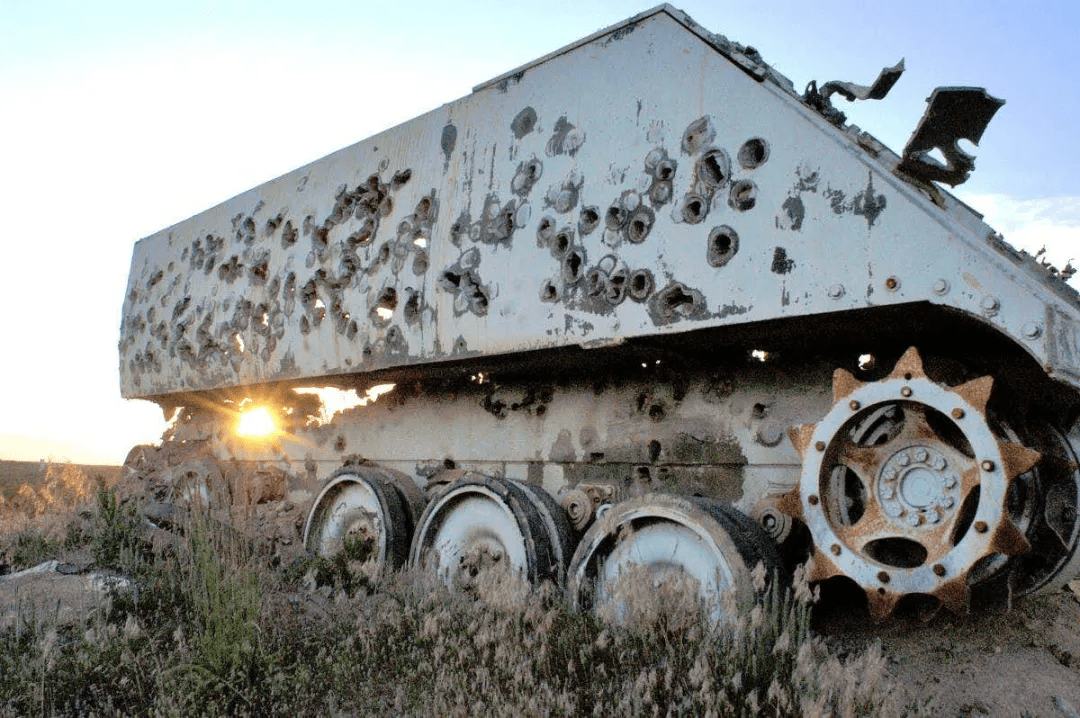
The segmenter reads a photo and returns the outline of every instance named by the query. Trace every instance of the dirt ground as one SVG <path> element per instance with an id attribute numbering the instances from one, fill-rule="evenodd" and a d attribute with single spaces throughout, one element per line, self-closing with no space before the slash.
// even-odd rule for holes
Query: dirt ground
<path id="1" fill-rule="evenodd" d="M 872 625 L 858 605 L 833 607 L 819 612 L 817 628 L 841 657 L 880 642 L 903 703 L 922 706 L 929 715 L 967 718 L 977 716 L 1060 716 L 1080 718 L 1080 583 L 1078 579 L 1064 589 L 1020 600 L 1011 608 L 960 616 L 941 612 L 925 621 L 910 616 L 878 626 Z M 120 479 L 119 467 L 91 467 L 0 461 L 0 574 L 10 571 L 1 553 L 19 531 L 56 530 L 70 520 L 88 517 L 97 487 L 113 485 Z M 46 607 L 61 621 L 82 615 L 107 601 L 107 588 L 125 579 L 95 571 L 88 556 L 73 554 L 18 575 L 0 575 L 0 630 L 31 603 L 41 611 Z"/>

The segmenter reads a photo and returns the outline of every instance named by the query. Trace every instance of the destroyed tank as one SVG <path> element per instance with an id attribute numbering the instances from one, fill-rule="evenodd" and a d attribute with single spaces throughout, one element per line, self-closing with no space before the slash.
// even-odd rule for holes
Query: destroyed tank
<path id="1" fill-rule="evenodd" d="M 122 394 L 158 403 L 173 420 L 155 457 L 174 479 L 171 496 L 246 504 L 282 499 L 304 514 L 295 536 L 309 551 L 330 554 L 359 542 L 379 566 L 432 565 L 451 583 L 469 585 L 484 568 L 506 567 L 535 582 L 554 580 L 585 608 L 604 600 L 623 571 L 642 570 L 658 585 L 686 575 L 703 595 L 750 595 L 754 566 L 774 569 L 812 557 L 812 580 L 841 579 L 865 592 L 872 616 L 886 618 L 905 600 L 963 610 L 982 597 L 1010 597 L 1062 585 L 1079 571 L 1080 302 L 1064 275 L 1011 246 L 941 185 L 964 182 L 974 165 L 957 140 L 978 141 L 1000 102 L 979 88 L 939 87 L 901 155 L 849 123 L 832 101 L 882 99 L 904 68 L 886 68 L 870 87 L 831 81 L 799 92 L 752 49 L 705 30 L 683 13 L 664 4 L 473 88 L 472 94 L 273 180 L 135 244 L 119 346 Z M 237 422 L 257 408 L 276 422 L 266 436 L 241 436 Z M 334 393 L 363 398 L 334 412 Z M 132 454 L 131 469 L 148 471 L 152 460 Z"/>

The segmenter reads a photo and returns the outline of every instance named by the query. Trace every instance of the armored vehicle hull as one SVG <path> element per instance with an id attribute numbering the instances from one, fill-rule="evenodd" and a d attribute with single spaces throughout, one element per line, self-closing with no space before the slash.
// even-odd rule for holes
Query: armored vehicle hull
<path id="1" fill-rule="evenodd" d="M 272 473 L 292 500 L 308 507 L 303 540 L 312 551 L 335 552 L 359 536 L 386 566 L 431 561 L 451 580 L 469 583 L 483 566 L 509 566 L 533 580 L 566 581 L 579 604 L 594 601 L 624 568 L 691 576 L 704 593 L 748 591 L 750 568 L 813 556 L 815 580 L 845 577 L 865 589 L 873 614 L 887 617 L 905 596 L 932 597 L 954 610 L 965 608 L 973 593 L 1013 595 L 1059 584 L 1080 570 L 1076 415 L 1080 372 L 1078 295 L 1057 275 L 1011 246 L 935 182 L 962 182 L 972 167 L 954 140 L 977 139 L 1000 102 L 971 88 L 940 88 L 931 110 L 953 103 L 955 136 L 929 112 L 901 157 L 844 121 L 828 97 L 880 98 L 900 73 L 893 67 L 870 89 L 836 82 L 800 94 L 752 50 L 705 31 L 678 10 L 662 5 L 475 88 L 473 94 L 285 175 L 136 243 L 119 345 L 122 393 L 157 402 L 177 418 L 162 447 L 186 481 L 208 486 L 207 474 L 245 466 L 249 476 Z M 257 406 L 272 413 L 276 428 L 264 438 L 237 435 L 240 414 Z M 365 398 L 336 413 L 329 397 L 356 391 Z M 945 165 L 925 158 L 933 143 L 944 145 Z"/>

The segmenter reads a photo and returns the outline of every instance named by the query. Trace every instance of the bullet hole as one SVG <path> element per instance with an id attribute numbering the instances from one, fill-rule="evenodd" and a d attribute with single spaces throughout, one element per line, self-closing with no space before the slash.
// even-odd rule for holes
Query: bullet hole
<path id="1" fill-rule="evenodd" d="M 740 180 L 732 186 L 729 197 L 729 205 L 733 208 L 739 211 L 745 211 L 753 208 L 756 203 L 757 187 L 751 180 Z"/>
<path id="2" fill-rule="evenodd" d="M 342 435 L 338 435 L 335 441 L 334 447 L 335 451 L 342 452 L 346 451 L 346 438 Z"/>
<path id="3" fill-rule="evenodd" d="M 384 326 L 388 325 L 393 316 L 395 310 L 397 306 L 397 291 L 392 287 L 386 287 L 380 293 L 371 308 L 370 315 L 373 322 L 378 326 Z"/>
<path id="4" fill-rule="evenodd" d="M 394 351 L 403 351 L 406 347 L 406 343 L 403 335 L 399 327 L 393 325 L 387 332 L 386 339 L 386 343 L 389 348 Z"/>
<path id="5" fill-rule="evenodd" d="M 708 240 L 707 253 L 707 261 L 710 266 L 721 267 L 728 263 L 738 250 L 739 242 L 738 234 L 730 226 L 722 225 L 711 230 Z"/>
<path id="6" fill-rule="evenodd" d="M 649 407 L 648 414 L 651 420 L 655 422 L 659 422 L 663 420 L 665 416 L 665 410 L 663 406 L 659 404 L 654 404 Z"/>
<path id="7" fill-rule="evenodd" d="M 527 106 L 516 115 L 511 123 L 511 129 L 516 139 L 520 140 L 525 136 L 533 131 L 537 120 L 537 114 L 534 108 Z"/>
<path id="8" fill-rule="evenodd" d="M 409 295 L 405 303 L 403 310 L 403 316 L 407 325 L 415 325 L 421 320 L 421 310 L 420 297 L 419 293 L 410 290 Z"/>
<path id="9" fill-rule="evenodd" d="M 544 202 L 545 206 L 553 208 L 557 213 L 566 213 L 571 211 L 576 207 L 580 191 L 584 181 L 576 172 L 572 172 L 570 176 L 559 185 L 552 185 L 545 196 Z"/>
<path id="10" fill-rule="evenodd" d="M 545 247 L 549 247 L 556 230 L 556 225 L 553 218 L 546 216 L 539 221 L 537 229 L 537 236 L 538 246 Z"/>
<path id="11" fill-rule="evenodd" d="M 685 131 L 682 139 L 681 146 L 682 151 L 686 154 L 695 154 L 705 147 L 711 144 L 715 138 L 715 131 L 711 123 L 711 118 L 707 115 L 689 124 Z"/>
<path id="12" fill-rule="evenodd" d="M 264 229 L 264 234 L 268 236 L 274 234 L 281 225 L 284 219 L 283 214 L 279 214 L 267 220 Z"/>
<path id="13" fill-rule="evenodd" d="M 769 154 L 769 150 L 768 145 L 764 139 L 760 138 L 753 138 L 743 143 L 738 152 L 738 160 L 741 166 L 746 169 L 755 169 L 767 161 Z"/>
<path id="14" fill-rule="evenodd" d="M 287 299 L 295 296 L 297 278 L 295 272 L 289 272 L 282 287 L 283 298 Z"/>
<path id="15" fill-rule="evenodd" d="M 412 265 L 412 272 L 418 276 L 425 274 L 429 268 L 429 261 L 427 253 L 419 249 L 415 254 Z"/>
<path id="16" fill-rule="evenodd" d="M 563 258 L 562 267 L 562 275 L 563 279 L 566 284 L 574 284 L 581 280 L 585 258 L 583 250 L 579 249 L 573 249 Z"/>
<path id="17" fill-rule="evenodd" d="M 515 226 L 514 222 L 515 216 L 515 212 L 512 206 L 500 211 L 491 224 L 491 235 L 497 240 L 501 240 L 509 238 L 513 233 Z"/>
<path id="18" fill-rule="evenodd" d="M 708 203 L 701 195 L 695 194 L 689 194 L 684 197 L 682 207 L 682 217 L 687 223 L 696 224 L 703 221 L 707 213 Z"/>
<path id="19" fill-rule="evenodd" d="M 639 269 L 630 274 L 627 292 L 632 300 L 638 302 L 642 302 L 646 300 L 652 292 L 654 287 L 654 281 L 652 273 L 646 269 Z"/>
<path id="20" fill-rule="evenodd" d="M 565 116 L 561 116 L 556 121 L 553 132 L 546 145 L 546 154 L 550 157 L 566 153 L 573 157 L 584 141 L 584 135 L 572 125 Z"/>
<path id="21" fill-rule="evenodd" d="M 281 240 L 282 248 L 286 249 L 292 246 L 296 243 L 298 237 L 298 233 L 291 220 L 287 220 L 283 228 Z"/>
<path id="22" fill-rule="evenodd" d="M 306 335 L 310 333 L 311 328 L 310 323 L 306 315 L 301 317 L 299 324 L 299 327 L 301 334 Z"/>
<path id="23" fill-rule="evenodd" d="M 387 243 L 383 243 L 379 248 L 376 259 L 376 263 L 385 263 L 389 261 L 391 254 L 391 246 Z"/>
<path id="24" fill-rule="evenodd" d="M 326 314 L 326 309 L 324 304 L 321 299 L 315 299 L 314 306 L 312 314 L 314 325 L 317 326 L 322 322 Z"/>
<path id="25" fill-rule="evenodd" d="M 249 268 L 252 283 L 261 284 L 266 283 L 268 276 L 268 257 L 265 256 L 261 258 L 253 265 Z"/>
<path id="26" fill-rule="evenodd" d="M 247 245 L 251 245 L 255 241 L 256 235 L 256 227 L 254 221 L 251 217 L 247 217 L 242 223 L 236 234 L 236 241 L 241 242 Z"/>
<path id="27" fill-rule="evenodd" d="M 626 267 L 619 267 L 607 277 L 607 289 L 605 297 L 608 302 L 613 305 L 619 305 L 625 298 L 629 275 Z"/>
<path id="28" fill-rule="evenodd" d="M 312 246 L 315 251 L 321 254 L 323 252 L 328 248 L 328 228 L 321 226 L 314 228 L 312 235 Z"/>
<path id="29" fill-rule="evenodd" d="M 587 271 L 585 277 L 585 291 L 588 296 L 598 296 L 605 293 L 607 288 L 607 277 L 605 273 L 599 269 L 594 267 Z"/>
<path id="30" fill-rule="evenodd" d="M 714 190 L 723 186 L 729 179 L 731 175 L 730 161 L 726 153 L 721 149 L 712 149 L 705 153 L 698 162 L 696 168 L 697 179 L 709 190 Z"/>
<path id="31" fill-rule="evenodd" d="M 440 277 L 440 284 L 444 290 L 451 292 L 455 292 L 460 289 L 461 279 L 461 275 L 450 270 L 445 270 Z"/>
<path id="32" fill-rule="evenodd" d="M 186 296 L 174 306 L 172 314 L 172 321 L 176 322 L 182 314 L 186 311 L 190 304 L 191 300 L 191 296 Z M 147 319 L 149 322 L 153 322 L 154 314 L 154 310 L 152 309 L 148 311 Z"/>
<path id="33" fill-rule="evenodd" d="M 613 204 L 607 211 L 605 218 L 605 224 L 608 229 L 613 230 L 618 230 L 622 228 L 628 219 L 628 214 L 620 204 Z"/>
<path id="34" fill-rule="evenodd" d="M 314 217 L 310 215 L 306 215 L 304 219 L 303 224 L 303 236 L 309 236 L 314 226 Z"/>
<path id="35" fill-rule="evenodd" d="M 314 308 L 315 304 L 318 300 L 317 285 L 313 279 L 305 283 L 301 290 L 300 297 L 301 304 L 309 311 Z"/>
<path id="36" fill-rule="evenodd" d="M 454 309 L 456 315 L 470 310 L 481 317 L 487 313 L 489 301 L 488 290 L 481 283 L 475 270 L 479 263 L 479 252 L 474 248 L 463 254 L 459 261 L 442 272 L 439 278 L 439 287 L 455 296 Z"/>
<path id="37" fill-rule="evenodd" d="M 434 213 L 434 200 L 430 197 L 423 197 L 418 202 L 415 208 L 414 213 L 417 222 L 426 222 L 431 221 Z"/>
<path id="38" fill-rule="evenodd" d="M 540 291 L 540 299 L 544 302 L 557 302 L 559 298 L 559 293 L 556 285 L 550 278 L 542 284 Z"/>
<path id="39" fill-rule="evenodd" d="M 594 205 L 582 208 L 578 225 L 579 232 L 583 235 L 591 233 L 599 224 L 600 219 L 598 210 Z"/>
<path id="40" fill-rule="evenodd" d="M 243 270 L 243 264 L 240 263 L 238 255 L 233 255 L 228 262 L 223 264 L 218 267 L 218 276 L 220 280 L 231 283 L 237 279 L 241 274 Z"/>
<path id="41" fill-rule="evenodd" d="M 626 231 L 626 236 L 629 241 L 636 244 L 644 241 L 648 235 L 652 227 L 654 220 L 654 215 L 652 211 L 646 207 L 641 207 L 630 217 Z"/>
<path id="42" fill-rule="evenodd" d="M 489 244 L 496 244 L 502 242 L 509 244 L 516 226 L 515 222 L 517 211 L 516 200 L 510 200 L 503 206 L 496 194 L 491 194 L 486 199 L 483 213 L 479 222 L 473 226 L 461 225 L 460 230 L 468 231 L 471 241 L 479 241 Z"/>
<path id="43" fill-rule="evenodd" d="M 146 286 L 147 292 L 151 289 L 163 279 L 164 273 L 163 271 L 159 269 L 152 274 L 147 281 Z"/>
<path id="44" fill-rule="evenodd" d="M 572 246 L 573 240 L 572 232 L 565 229 L 555 234 L 552 239 L 549 248 L 551 253 L 555 258 L 560 259 L 566 257 Z"/>
<path id="45" fill-rule="evenodd" d="M 541 404 L 535 407 L 534 412 L 535 416 L 540 417 L 544 416 L 546 413 L 547 407 Z"/>
<path id="46" fill-rule="evenodd" d="M 658 163 L 654 172 L 654 177 L 658 180 L 665 181 L 669 181 L 673 180 L 677 166 L 674 160 L 669 159 L 665 159 Z"/>
<path id="47" fill-rule="evenodd" d="M 469 286 L 469 291 L 466 295 L 469 301 L 470 309 L 479 316 L 483 316 L 487 314 L 489 300 L 485 291 L 477 284 L 473 284 Z"/>
<path id="48" fill-rule="evenodd" d="M 543 167 L 542 163 L 538 160 L 534 158 L 526 162 L 520 163 L 512 180 L 511 185 L 512 192 L 520 196 L 525 196 L 530 192 L 542 175 Z"/>
<path id="49" fill-rule="evenodd" d="M 656 324 L 665 324 L 682 319 L 701 318 L 706 315 L 706 303 L 703 295 L 700 291 L 689 288 L 679 282 L 674 282 L 655 294 L 653 302 L 650 308 L 650 315 Z"/>
<path id="50" fill-rule="evenodd" d="M 391 180 L 390 186 L 392 191 L 398 191 L 408 183 L 412 177 L 412 173 L 410 169 L 404 169 L 394 174 Z"/>
<path id="51" fill-rule="evenodd" d="M 654 439 L 649 442 L 648 449 L 649 461 L 652 463 L 656 463 L 659 459 L 662 448 L 660 442 Z"/>
<path id="52" fill-rule="evenodd" d="M 357 254 L 345 248 L 341 254 L 339 270 L 339 281 L 343 281 L 347 282 L 354 274 L 362 269 L 362 262 Z"/>
<path id="53" fill-rule="evenodd" d="M 656 207 L 663 205 L 671 200 L 673 193 L 673 184 L 668 181 L 655 181 L 651 187 L 648 194 L 651 203 Z"/>

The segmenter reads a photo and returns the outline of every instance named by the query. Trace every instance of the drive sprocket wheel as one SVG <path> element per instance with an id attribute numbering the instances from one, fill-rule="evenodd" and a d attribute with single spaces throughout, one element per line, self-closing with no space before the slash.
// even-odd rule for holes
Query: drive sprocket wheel
<path id="1" fill-rule="evenodd" d="M 819 423 L 792 428 L 790 435 L 804 462 L 799 487 L 781 501 L 781 509 L 805 521 L 813 540 L 813 581 L 846 575 L 866 590 L 871 616 L 879 621 L 892 615 L 900 598 L 912 594 L 935 596 L 947 608 L 959 612 L 967 608 L 972 582 L 991 557 L 1020 555 L 1030 551 L 1029 541 L 1009 513 L 1009 486 L 1039 461 L 1040 453 L 996 435 L 986 415 L 994 380 L 988 375 L 951 388 L 928 379 L 916 348 L 911 348 L 901 357 L 891 374 L 879 381 L 864 383 L 842 368 L 835 371 L 833 381 L 834 405 Z"/>

